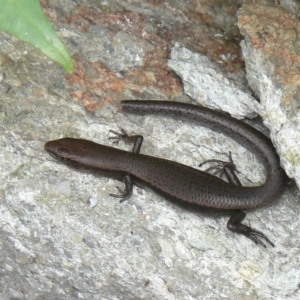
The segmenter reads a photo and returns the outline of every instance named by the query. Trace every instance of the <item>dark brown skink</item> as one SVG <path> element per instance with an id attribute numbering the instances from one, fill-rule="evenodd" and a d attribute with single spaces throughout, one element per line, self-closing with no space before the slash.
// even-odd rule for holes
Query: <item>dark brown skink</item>
<path id="1" fill-rule="evenodd" d="M 233 118 L 226 114 L 206 108 L 188 104 L 165 101 L 145 101 L 127 100 L 122 102 L 123 112 L 143 115 L 146 114 L 165 115 L 196 123 L 210 128 L 231 137 L 257 156 L 263 165 L 266 173 L 266 180 L 262 185 L 254 187 L 245 187 L 228 183 L 217 177 L 204 172 L 175 162 L 138 153 L 139 149 L 133 152 L 129 152 L 85 140 L 68 138 L 47 142 L 44 149 L 68 165 L 75 165 L 93 169 L 115 172 L 123 174 L 126 190 L 122 195 L 127 198 L 131 193 L 133 180 L 137 179 L 149 185 L 162 194 L 180 204 L 189 207 L 207 208 L 236 211 L 228 223 L 228 229 L 243 234 L 257 243 L 265 246 L 261 239 L 264 239 L 273 245 L 264 234 L 241 223 L 245 215 L 241 209 L 250 209 L 265 206 L 279 197 L 285 187 L 286 176 L 280 165 L 279 158 L 270 140 L 257 130 L 243 122 Z"/>

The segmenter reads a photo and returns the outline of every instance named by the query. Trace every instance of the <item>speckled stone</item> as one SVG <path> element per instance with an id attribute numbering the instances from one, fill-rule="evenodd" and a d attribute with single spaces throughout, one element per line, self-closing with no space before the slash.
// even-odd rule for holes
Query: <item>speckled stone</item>
<path id="1" fill-rule="evenodd" d="M 300 116 L 299 110 L 300 96 L 300 49 L 299 45 L 300 25 L 299 18 L 294 13 L 283 7 L 277 5 L 263 4 L 256 3 L 245 5 L 240 9 L 238 25 L 245 38 L 241 45 L 246 64 L 248 82 L 260 100 L 262 107 L 261 115 L 270 130 L 272 139 L 276 147 L 281 158 L 282 163 L 289 176 L 295 178 L 296 182 L 300 186 Z"/>
<path id="2" fill-rule="evenodd" d="M 130 133 L 144 134 L 143 153 L 171 159 L 198 168 L 199 163 L 208 158 L 227 159 L 225 153 L 231 150 L 244 184 L 258 184 L 262 178 L 262 170 L 251 154 L 237 144 L 222 136 L 198 126 L 171 119 L 125 115 L 119 109 L 118 102 L 122 99 L 167 99 L 192 102 L 183 92 L 181 79 L 166 65 L 176 41 L 191 51 L 206 55 L 230 78 L 238 78 L 246 85 L 244 66 L 239 45 L 242 36 L 236 25 L 236 13 L 242 1 L 181 1 L 175 0 L 123 1 L 41 0 L 45 11 L 76 61 L 76 72 L 68 76 L 57 66 L 32 47 L 0 32 L 0 162 L 0 299 L 69 300 L 122 300 L 151 299 L 155 300 L 242 299 L 299 299 L 299 191 L 291 184 L 277 204 L 247 214 L 246 223 L 264 232 L 277 246 L 273 249 L 262 249 L 245 238 L 233 234 L 226 229 L 227 217 L 214 218 L 190 212 L 171 204 L 151 190 L 140 186 L 134 188 L 133 196 L 123 204 L 108 195 L 123 184 L 112 179 L 70 169 L 56 161 L 44 151 L 43 146 L 46 141 L 67 136 L 88 139 L 110 146 L 109 129 L 118 130 L 123 127 Z M 118 147 L 129 150 L 131 146 L 120 143 Z M 97 198 L 95 206 L 90 204 L 90 198 Z M 121 48 L 123 40 L 127 47 Z M 117 46 L 118 36 L 121 44 Z"/>

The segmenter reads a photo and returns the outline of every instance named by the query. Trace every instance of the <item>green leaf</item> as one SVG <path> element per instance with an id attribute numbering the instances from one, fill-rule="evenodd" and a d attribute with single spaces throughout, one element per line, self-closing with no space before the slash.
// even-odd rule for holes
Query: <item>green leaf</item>
<path id="1" fill-rule="evenodd" d="M 20 39 L 33 45 L 55 62 L 62 66 L 67 73 L 72 73 L 74 69 L 73 61 L 67 49 L 58 37 L 51 23 L 45 16 L 38 0 L 0 0 L 0 29 L 9 33 Z"/>

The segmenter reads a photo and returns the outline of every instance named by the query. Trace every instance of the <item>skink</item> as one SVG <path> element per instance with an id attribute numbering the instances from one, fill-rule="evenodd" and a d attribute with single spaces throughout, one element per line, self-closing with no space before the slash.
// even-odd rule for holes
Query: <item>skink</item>
<path id="1" fill-rule="evenodd" d="M 133 180 L 137 179 L 147 184 L 168 198 L 184 206 L 202 209 L 235 210 L 227 225 L 230 230 L 243 234 L 257 243 L 266 246 L 260 239 L 264 239 L 273 245 L 264 234 L 241 223 L 245 215 L 241 210 L 257 208 L 269 204 L 280 196 L 285 186 L 286 176 L 280 165 L 279 158 L 270 140 L 257 130 L 245 123 L 233 118 L 226 114 L 206 108 L 194 105 L 167 101 L 152 101 L 126 100 L 121 102 L 123 112 L 144 115 L 152 114 L 169 116 L 203 125 L 232 138 L 257 156 L 264 167 L 266 175 L 266 180 L 262 185 L 253 187 L 246 187 L 228 183 L 217 177 L 202 171 L 171 161 L 138 153 L 139 149 L 132 152 L 125 151 L 95 143 L 87 140 L 67 138 L 47 142 L 44 149 L 68 165 L 113 172 L 123 174 L 126 190 L 123 196 L 125 197 L 131 194 Z"/>

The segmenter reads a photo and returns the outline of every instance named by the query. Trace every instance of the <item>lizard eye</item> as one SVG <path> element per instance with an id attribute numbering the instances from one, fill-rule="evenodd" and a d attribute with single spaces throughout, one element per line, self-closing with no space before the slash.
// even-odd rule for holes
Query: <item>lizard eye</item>
<path id="1" fill-rule="evenodd" d="M 56 149 L 56 155 L 58 155 L 61 159 L 68 158 L 68 156 L 69 156 L 71 152 L 66 148 L 62 148 L 64 147 Z"/>

